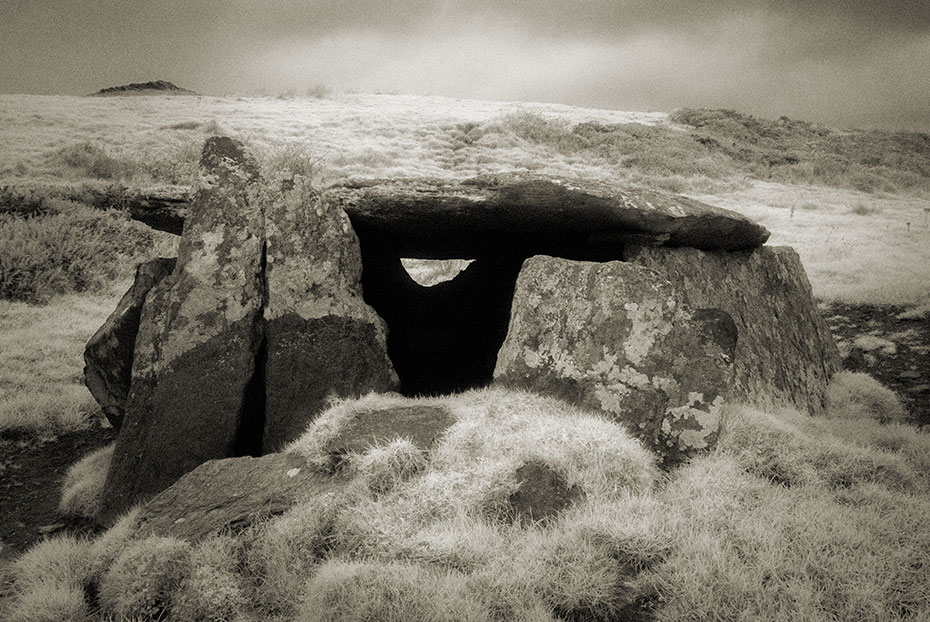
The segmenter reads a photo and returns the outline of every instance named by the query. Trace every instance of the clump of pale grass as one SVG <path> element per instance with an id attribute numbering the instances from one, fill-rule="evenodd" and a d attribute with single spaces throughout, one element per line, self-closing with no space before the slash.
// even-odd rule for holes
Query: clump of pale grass
<path id="1" fill-rule="evenodd" d="M 912 569 L 923 567 L 930 534 L 926 528 L 918 526 L 929 506 L 926 498 L 893 491 L 877 482 L 855 482 L 833 493 L 819 485 L 775 486 L 746 471 L 735 457 L 721 453 L 695 459 L 674 474 L 660 496 L 679 529 L 664 560 L 641 578 L 652 582 L 662 599 L 655 619 L 662 621 L 724 619 L 783 620 L 919 619 L 930 613 L 930 574 Z"/>
<path id="2" fill-rule="evenodd" d="M 92 518 L 98 513 L 102 499 L 103 488 L 116 443 L 112 443 L 87 455 L 69 468 L 66 474 L 59 506 L 59 511 L 66 515 Z"/>
<path id="3" fill-rule="evenodd" d="M 191 544 L 175 538 L 156 536 L 151 536 L 129 543 L 116 558 L 99 582 L 99 599 L 102 610 L 112 616 L 148 620 L 169 619 L 175 596 L 182 584 L 193 573 Z"/>
<path id="4" fill-rule="evenodd" d="M 412 620 L 422 620 L 458 622 L 484 622 L 493 619 L 489 611 L 482 602 L 466 591 L 466 576 L 457 573 L 399 561 L 372 562 L 333 560 L 319 568 L 307 585 L 305 598 L 301 604 L 300 619 L 306 622 L 347 622 L 372 620 L 406 622 Z"/>
<path id="5" fill-rule="evenodd" d="M 853 418 L 871 418 L 883 423 L 901 423 L 907 420 L 907 414 L 898 396 L 892 391 L 882 385 L 870 375 L 860 372 L 841 371 L 835 374 L 828 388 L 827 394 L 828 404 L 828 415 L 832 417 Z"/>
<path id="6" fill-rule="evenodd" d="M 335 544 L 334 526 L 340 511 L 346 504 L 345 500 L 338 499 L 335 494 L 325 494 L 312 497 L 282 514 L 255 528 L 245 552 L 246 564 L 256 589 L 252 599 L 266 610 L 292 613 L 296 607 L 305 582 Z"/>
<path id="7" fill-rule="evenodd" d="M 409 401 L 395 394 L 390 395 L 370 394 L 355 400 L 333 399 L 330 403 L 330 407 L 314 419 L 305 433 L 284 448 L 283 453 L 295 453 L 305 458 L 311 466 L 324 470 L 328 468 L 331 458 L 327 448 L 329 443 L 336 438 L 357 413 L 369 410 L 378 410 L 409 405 Z M 418 404 L 430 400 L 417 400 Z"/>
<path id="8" fill-rule="evenodd" d="M 91 570 L 88 558 L 88 543 L 85 539 L 61 535 L 43 541 L 33 547 L 13 563 L 13 573 L 16 588 L 10 613 L 13 622 L 85 621 L 91 617 L 84 599 L 83 586 Z"/>
<path id="9" fill-rule="evenodd" d="M 30 591 L 16 597 L 9 611 L 9 622 L 89 622 L 92 618 L 84 598 L 83 589 L 78 585 L 57 583 L 52 581 L 48 581 L 36 586 Z"/>
<path id="10" fill-rule="evenodd" d="M 427 462 L 426 452 L 419 448 L 408 439 L 399 438 L 387 443 L 375 445 L 367 450 L 355 460 L 351 462 L 359 477 L 371 491 L 377 494 L 387 492 L 400 483 L 407 480 L 426 466 Z"/>
<path id="11" fill-rule="evenodd" d="M 560 402 L 517 391 L 489 389 L 425 401 L 450 409 L 456 421 L 436 446 L 424 451 L 404 439 L 378 444 L 353 456 L 340 490 L 308 496 L 290 510 L 237 535 L 217 536 L 195 546 L 169 538 L 136 539 L 133 514 L 91 543 L 70 542 L 63 560 L 51 564 L 58 610 L 66 611 L 79 587 L 99 583 L 102 615 L 185 620 L 280 619 L 320 620 L 405 619 L 498 619 L 517 620 L 606 619 L 645 615 L 661 620 L 747 619 L 772 620 L 921 619 L 930 615 L 930 574 L 920 571 L 930 545 L 928 483 L 930 439 L 903 425 L 882 425 L 870 418 L 811 417 L 789 410 L 768 412 L 734 405 L 725 411 L 718 447 L 661 476 L 652 457 L 616 425 Z M 550 520 L 536 523 L 507 516 L 508 496 L 519 487 L 515 471 L 529 460 L 545 463 L 586 494 Z M 421 401 L 375 395 L 334 403 L 295 445 L 316 456 L 358 411 Z M 41 609 L 44 597 L 33 589 L 17 606 Z M 38 551 L 31 566 L 44 569 Z M 25 578 L 22 587 L 46 584 Z"/>
<path id="12" fill-rule="evenodd" d="M 900 455 L 844 442 L 820 424 L 820 420 L 789 410 L 774 413 L 741 406 L 733 406 L 726 411 L 717 447 L 718 453 L 735 458 L 747 471 L 774 483 L 786 486 L 815 485 L 831 488 L 841 488 L 868 482 L 880 482 L 892 489 L 918 491 L 922 485 L 919 477 L 910 464 Z"/>
<path id="13" fill-rule="evenodd" d="M 243 579 L 237 570 L 239 562 L 241 543 L 231 535 L 218 535 L 207 539 L 196 546 L 191 555 L 191 572 L 181 583 L 177 592 L 172 598 L 171 619 L 180 622 L 230 622 L 236 620 L 248 603 Z"/>

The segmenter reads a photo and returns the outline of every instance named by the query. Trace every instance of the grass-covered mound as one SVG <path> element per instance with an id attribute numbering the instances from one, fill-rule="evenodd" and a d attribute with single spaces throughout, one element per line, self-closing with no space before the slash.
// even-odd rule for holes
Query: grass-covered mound
<path id="1" fill-rule="evenodd" d="M 238 533 L 219 534 L 196 544 L 162 535 L 139 538 L 133 513 L 95 540 L 59 536 L 37 545 L 15 563 L 15 597 L 8 608 L 11 619 L 334 620 L 600 620 L 612 619 L 913 620 L 930 617 L 930 572 L 925 565 L 930 543 L 930 437 L 904 425 L 878 423 L 871 407 L 884 399 L 874 381 L 845 377 L 833 395 L 829 414 L 821 418 L 729 406 L 717 449 L 667 474 L 656 469 L 654 458 L 619 426 L 550 398 L 495 389 L 425 400 L 376 395 L 333 405 L 288 450 L 302 455 L 311 468 L 333 469 L 328 444 L 361 412 L 418 402 L 447 407 L 456 421 L 429 450 L 399 437 L 344 456 L 338 467 L 350 477 L 344 491 L 309 496 L 284 514 Z M 582 492 L 556 516 L 537 522 L 515 509 L 514 496 L 521 486 L 518 470 L 527 463 L 542 464 Z M 95 456 L 74 479 L 93 482 Z"/>

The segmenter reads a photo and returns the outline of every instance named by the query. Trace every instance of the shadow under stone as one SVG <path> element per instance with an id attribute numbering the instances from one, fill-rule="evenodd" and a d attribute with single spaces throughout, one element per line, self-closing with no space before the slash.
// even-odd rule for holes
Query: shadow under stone
<path id="1" fill-rule="evenodd" d="M 498 254 L 478 257 L 454 279 L 428 287 L 416 283 L 405 270 L 398 255 L 366 248 L 362 243 L 364 298 L 388 325 L 387 350 L 401 383 L 400 392 L 406 396 L 447 394 L 487 385 L 491 382 L 498 352 L 506 336 L 516 281 L 524 258 L 523 254 Z"/>

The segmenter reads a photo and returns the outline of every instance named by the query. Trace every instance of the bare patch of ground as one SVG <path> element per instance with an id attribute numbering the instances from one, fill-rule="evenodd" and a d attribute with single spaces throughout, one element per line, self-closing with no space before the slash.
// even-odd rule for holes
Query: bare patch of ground
<path id="1" fill-rule="evenodd" d="M 6 435 L 0 438 L 0 518 L 0 566 L 19 555 L 42 537 L 63 531 L 84 531 L 91 528 L 90 523 L 66 519 L 57 511 L 63 479 L 69 467 L 86 454 L 112 441 L 117 434 L 113 428 L 94 427 L 88 430 L 74 432 L 55 437 L 43 437 Z"/>

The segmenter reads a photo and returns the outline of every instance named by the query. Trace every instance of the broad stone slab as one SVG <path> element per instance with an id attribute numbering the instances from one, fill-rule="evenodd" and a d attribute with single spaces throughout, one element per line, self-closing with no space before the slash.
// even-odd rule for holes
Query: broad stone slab
<path id="1" fill-rule="evenodd" d="M 623 246 L 630 242 L 724 250 L 749 249 L 763 245 L 770 232 L 744 216 L 685 197 L 609 182 L 533 176 L 519 173 L 502 173 L 462 181 L 431 178 L 410 178 L 390 180 L 352 180 L 327 189 L 325 199 L 346 212 L 364 244 L 389 249 L 399 257 L 440 258 L 469 258 L 499 253 L 502 248 L 519 249 L 524 257 L 541 254 L 597 259 L 620 259 Z M 180 233 L 185 215 L 183 204 L 174 196 L 161 194 L 148 196 L 137 194 L 127 198 L 132 216 L 161 230 Z"/>
<path id="2" fill-rule="evenodd" d="M 132 380 L 124 423 L 119 435 L 104 490 L 101 519 L 108 522 L 134 503 L 161 491 L 182 475 L 207 460 L 234 455 L 243 412 L 244 394 L 253 377 L 255 359 L 261 340 L 259 320 L 263 298 L 262 262 L 263 224 L 261 212 L 248 200 L 250 188 L 258 178 L 257 166 L 239 143 L 227 138 L 210 138 L 205 145 L 201 161 L 202 188 L 197 194 L 179 246 L 179 255 L 174 273 L 151 291 L 143 310 L 135 346 Z"/>
<path id="3" fill-rule="evenodd" d="M 535 256 L 526 261 L 518 279 L 508 334 L 498 356 L 494 382 L 547 394 L 600 411 L 628 428 L 670 464 L 713 445 L 718 435 L 720 411 L 732 371 L 732 357 L 737 335 L 732 320 L 719 309 L 692 310 L 681 302 L 668 280 L 653 270 L 623 262 L 594 263 Z"/>
<path id="4" fill-rule="evenodd" d="M 790 247 L 765 247 L 750 252 L 728 253 L 681 249 L 642 248 L 631 251 L 628 256 L 633 263 L 656 271 L 672 283 L 677 297 L 692 307 L 716 307 L 728 313 L 737 327 L 739 338 L 734 355 L 734 372 L 729 393 L 729 400 L 747 402 L 760 406 L 792 407 L 812 414 L 821 411 L 825 405 L 827 387 L 834 373 L 840 369 L 840 356 L 829 330 L 813 299 L 810 285 L 797 253 Z"/>
<path id="5" fill-rule="evenodd" d="M 110 423 L 117 429 L 121 427 L 131 383 L 132 365 L 135 343 L 144 302 L 150 290 L 168 276 L 175 268 L 176 258 L 158 258 L 137 266 L 133 284 L 120 300 L 116 308 L 88 342 L 84 352 L 85 367 L 84 371 L 85 383 Z"/>
<path id="6" fill-rule="evenodd" d="M 387 353 L 384 322 L 362 299 L 362 262 L 358 239 L 345 213 L 324 202 L 303 177 L 268 179 L 259 198 L 265 217 L 266 264 L 265 269 L 267 300 L 263 313 L 266 347 L 264 376 L 265 392 L 265 419 L 262 452 L 275 451 L 301 434 L 316 415 L 326 408 L 330 397 L 351 397 L 369 393 L 395 390 L 399 384 Z"/>
<path id="7" fill-rule="evenodd" d="M 244 457 L 207 461 L 142 506 L 140 517 L 140 536 L 155 535 L 172 536 L 195 541 L 225 530 L 241 530 L 256 522 L 284 512 L 298 501 L 311 495 L 336 489 L 345 483 L 343 479 L 322 474 L 309 468 L 303 458 L 293 454 L 281 453 L 256 458 Z"/>
<path id="8" fill-rule="evenodd" d="M 770 234 L 766 229 L 736 212 L 714 207 L 689 198 L 604 182 L 533 177 L 519 174 L 502 174 L 461 181 L 426 179 L 406 179 L 350 182 L 327 189 L 327 199 L 347 212 L 363 243 L 391 250 L 398 256 L 426 258 L 475 257 L 498 253 L 503 249 L 520 250 L 524 257 L 541 254 L 590 259 L 620 259 L 623 246 L 630 242 L 729 250 L 754 248 L 763 244 Z"/>

